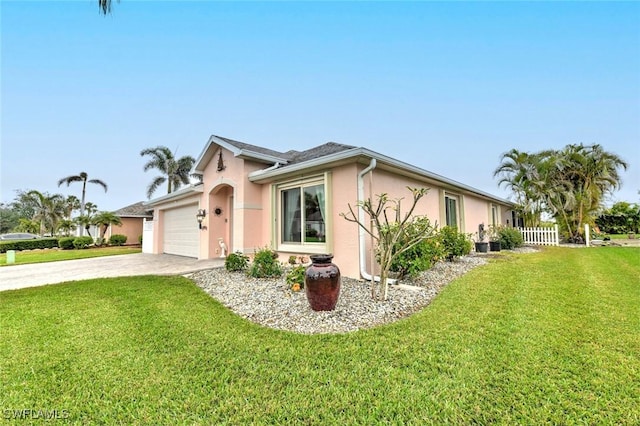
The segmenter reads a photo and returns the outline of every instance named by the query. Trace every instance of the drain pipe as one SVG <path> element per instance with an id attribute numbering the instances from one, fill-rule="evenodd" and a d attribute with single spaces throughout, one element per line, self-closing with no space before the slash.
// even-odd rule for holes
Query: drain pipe
<path id="1" fill-rule="evenodd" d="M 360 204 L 364 201 L 364 176 L 375 168 L 377 164 L 376 158 L 372 158 L 368 167 L 361 171 L 358 175 L 358 183 L 357 194 L 359 207 L 358 208 L 358 219 L 363 226 L 365 223 L 365 213 L 363 208 Z M 359 225 L 359 250 L 360 276 L 366 280 L 371 280 L 373 276 L 366 271 L 365 235 L 365 230 Z M 375 277 L 379 280 L 379 277 Z"/>

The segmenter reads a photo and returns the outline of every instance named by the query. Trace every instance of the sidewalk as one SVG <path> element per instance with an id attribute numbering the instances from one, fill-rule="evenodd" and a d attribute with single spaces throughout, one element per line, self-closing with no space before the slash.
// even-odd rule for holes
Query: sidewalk
<path id="1" fill-rule="evenodd" d="M 179 256 L 163 254 L 158 255 L 138 253 L 132 254 L 100 257 L 85 259 L 33 264 L 6 266 L 0 267 L 0 291 L 39 286 L 77 280 L 124 276 L 149 275 L 182 275 L 201 270 L 222 267 L 225 260 L 221 258 L 202 260 Z"/>

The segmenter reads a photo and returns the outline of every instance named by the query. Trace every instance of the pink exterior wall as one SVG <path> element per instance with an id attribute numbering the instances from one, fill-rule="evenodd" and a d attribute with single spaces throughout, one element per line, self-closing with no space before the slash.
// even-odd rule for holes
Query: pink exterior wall
<path id="1" fill-rule="evenodd" d="M 411 192 L 405 187 L 424 187 L 422 183 L 395 175 L 381 169 L 377 168 L 365 175 L 363 179 L 364 187 L 364 199 L 371 198 L 375 206 L 378 201 L 377 196 L 383 193 L 387 193 L 390 199 L 404 198 L 401 202 L 401 212 L 405 213 L 411 204 L 412 198 Z M 339 264 L 342 274 L 349 277 L 360 278 L 359 240 L 360 226 L 341 217 L 338 219 L 341 229 L 335 231 L 339 235 L 346 235 L 346 238 L 336 238 L 336 252 L 341 254 L 342 263 Z M 353 190 L 346 200 L 344 195 L 340 194 L 338 208 L 340 212 L 348 212 L 348 203 L 353 207 L 354 213 L 358 214 L 356 207 L 358 174 L 368 166 L 365 164 L 358 164 L 349 170 L 349 178 L 353 183 Z M 415 215 L 428 215 L 437 211 L 432 202 L 438 198 L 429 193 L 420 202 L 414 212 Z M 370 274 L 378 274 L 377 266 L 374 261 L 372 266 L 371 238 L 365 234 L 365 271 Z M 338 194 L 342 192 L 342 182 L 346 179 L 342 179 L 336 190 Z M 365 213 L 365 222 L 370 218 Z"/>
<path id="2" fill-rule="evenodd" d="M 360 277 L 359 270 L 359 256 L 358 225 L 348 221 L 339 215 L 343 213 L 348 214 L 350 204 L 356 212 L 357 194 L 357 174 L 362 168 L 355 164 L 351 164 L 332 169 L 331 190 L 332 197 L 331 204 L 331 237 L 329 250 L 334 253 L 334 263 L 339 266 L 342 274 L 348 277 Z"/>
<path id="3" fill-rule="evenodd" d="M 247 252 L 265 244 L 261 237 L 262 232 L 261 221 L 263 214 L 262 185 L 254 184 L 248 180 L 249 173 L 269 166 L 263 164 L 251 162 L 234 156 L 230 151 L 222 149 L 224 165 L 224 170 L 217 170 L 219 157 L 217 151 L 204 171 L 204 191 L 200 202 L 201 208 L 207 209 L 208 228 L 201 241 L 201 258 L 211 258 L 220 256 L 219 238 L 222 238 L 227 247 L 227 253 L 236 251 Z M 218 206 L 222 211 L 222 215 L 216 216 L 214 212 Z"/>
<path id="4" fill-rule="evenodd" d="M 139 244 L 139 238 L 142 234 L 144 218 L 138 217 L 125 217 L 121 218 L 122 225 L 112 225 L 109 229 L 109 235 L 119 234 L 127 236 L 126 244 Z"/>
<path id="5" fill-rule="evenodd" d="M 427 216 L 433 225 L 443 226 L 445 222 L 444 213 L 444 187 L 433 183 L 428 183 L 395 174 L 377 167 L 373 171 L 364 176 L 364 198 L 372 197 L 375 205 L 378 194 L 387 193 L 390 199 L 403 198 L 401 202 L 401 218 L 410 207 L 412 202 L 412 195 L 406 186 L 418 188 L 425 187 L 430 189 L 426 195 L 419 201 L 413 214 Z M 334 246 L 335 260 L 339 265 L 343 275 L 355 278 L 360 278 L 358 233 L 358 226 L 341 218 L 337 218 L 334 227 L 336 237 Z M 446 192 L 456 194 L 461 202 L 459 213 L 463 215 L 461 219 L 461 231 L 472 234 L 477 232 L 479 223 L 490 224 L 491 210 L 491 202 L 478 196 L 450 190 Z M 348 211 L 347 203 L 351 203 L 354 207 L 357 197 L 357 174 L 367 166 L 365 164 L 343 169 L 341 178 L 334 181 L 334 214 Z M 366 235 L 366 272 L 372 273 L 371 258 L 371 238 Z M 506 218 L 510 218 L 510 210 L 505 207 L 500 207 L 500 223 L 505 224 Z M 374 263 L 373 274 L 379 273 Z M 353 185 L 345 184 L 353 181 Z M 333 170 L 336 175 L 338 170 Z"/>
<path id="6" fill-rule="evenodd" d="M 164 210 L 196 202 L 199 209 L 206 209 L 206 216 L 202 224 L 203 228 L 200 233 L 199 248 L 199 259 L 219 257 L 222 253 L 218 238 L 222 239 L 227 248 L 227 254 L 234 251 L 251 252 L 255 249 L 267 245 L 269 240 L 264 240 L 262 225 L 266 215 L 263 201 L 263 185 L 253 183 L 248 180 L 248 174 L 256 170 L 268 167 L 268 165 L 247 161 L 236 157 L 229 151 L 222 149 L 225 169 L 218 171 L 218 151 L 204 169 L 202 193 L 196 193 L 180 200 L 159 204 L 154 208 L 154 236 L 153 253 L 163 253 L 163 243 Z M 216 207 L 221 209 L 221 215 L 215 215 Z M 269 203 L 265 210 L 269 212 Z"/>
<path id="7" fill-rule="evenodd" d="M 486 201 L 467 195 L 464 197 L 465 233 L 471 233 L 474 240 L 477 238 L 478 229 L 480 224 L 484 224 L 487 230 L 487 226 L 491 224 L 490 217 L 490 203 Z"/>
<path id="8" fill-rule="evenodd" d="M 369 182 L 371 179 L 373 183 L 373 200 L 377 203 L 377 195 L 384 193 L 388 194 L 390 199 L 402 198 L 401 203 L 402 213 L 405 213 L 412 204 L 412 194 L 407 187 L 416 188 L 428 188 L 429 190 L 425 196 L 420 200 L 414 211 L 414 215 L 423 215 L 428 217 L 432 223 L 439 222 L 439 188 L 429 184 L 405 177 L 377 168 L 365 176 L 365 197 L 370 197 Z"/>
<path id="9" fill-rule="evenodd" d="M 502 206 L 500 206 L 501 218 L 500 223 L 503 225 L 510 226 L 514 226 L 517 225 L 513 223 L 512 214 L 512 210 L 506 207 Z"/>

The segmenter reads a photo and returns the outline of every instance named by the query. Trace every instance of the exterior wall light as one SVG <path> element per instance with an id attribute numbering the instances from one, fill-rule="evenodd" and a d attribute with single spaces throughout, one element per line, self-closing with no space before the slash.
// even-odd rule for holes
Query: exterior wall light
<path id="1" fill-rule="evenodd" d="M 196 218 L 198 222 L 199 229 L 202 229 L 202 223 L 203 221 L 206 216 L 206 210 L 202 209 L 200 209 L 197 211 Z"/>

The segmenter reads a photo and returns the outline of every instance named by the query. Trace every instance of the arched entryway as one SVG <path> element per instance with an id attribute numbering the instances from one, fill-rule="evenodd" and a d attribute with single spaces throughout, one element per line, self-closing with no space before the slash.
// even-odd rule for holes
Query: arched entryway
<path id="1" fill-rule="evenodd" d="M 222 241 L 227 254 L 233 251 L 233 214 L 234 208 L 233 204 L 234 196 L 234 191 L 233 187 L 227 184 L 222 184 L 217 186 L 210 192 L 208 201 L 209 207 L 209 226 L 207 230 L 209 238 L 209 258 L 221 257 L 223 249 L 220 243 Z"/>

